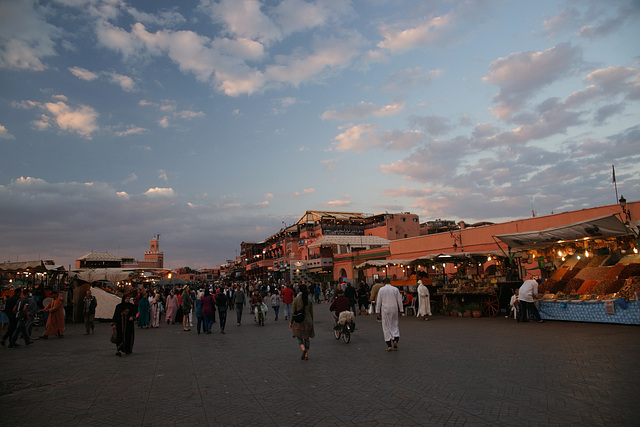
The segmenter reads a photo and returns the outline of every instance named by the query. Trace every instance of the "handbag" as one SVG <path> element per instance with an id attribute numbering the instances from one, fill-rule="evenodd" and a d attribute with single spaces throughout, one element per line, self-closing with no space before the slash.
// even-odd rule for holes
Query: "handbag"
<path id="1" fill-rule="evenodd" d="M 110 338 L 110 342 L 115 344 L 117 341 L 117 335 L 116 326 L 117 325 L 113 324 Z"/>
<path id="2" fill-rule="evenodd" d="M 301 323 L 303 322 L 305 318 L 305 314 L 304 310 L 296 310 L 293 314 L 292 318 L 293 322 L 297 323 Z"/>

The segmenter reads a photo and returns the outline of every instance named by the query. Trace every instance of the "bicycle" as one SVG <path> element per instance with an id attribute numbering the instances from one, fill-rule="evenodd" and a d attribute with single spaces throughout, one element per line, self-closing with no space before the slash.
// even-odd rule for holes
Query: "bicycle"
<path id="1" fill-rule="evenodd" d="M 348 320 L 341 324 L 338 318 L 334 313 L 334 336 L 338 341 L 341 337 L 345 343 L 349 343 L 351 338 L 351 334 L 355 331 L 355 322 L 352 320 Z M 352 319 L 354 317 L 349 317 Z M 349 312 L 350 313 L 353 315 L 353 313 Z"/>
<path id="2" fill-rule="evenodd" d="M 32 339 L 37 339 L 41 334 L 41 329 L 45 324 L 44 317 L 41 311 L 38 311 L 33 314 L 28 321 L 26 327 L 27 332 L 28 336 Z"/>
<path id="3" fill-rule="evenodd" d="M 264 321 L 265 317 L 263 307 L 262 309 L 262 304 L 259 304 L 254 307 L 254 312 L 256 321 L 260 326 L 264 326 Z"/>

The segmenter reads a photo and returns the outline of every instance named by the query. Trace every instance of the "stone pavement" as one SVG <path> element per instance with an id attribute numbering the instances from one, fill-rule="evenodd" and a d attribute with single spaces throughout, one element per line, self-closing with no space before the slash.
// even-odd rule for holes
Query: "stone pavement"
<path id="1" fill-rule="evenodd" d="M 254 325 L 246 311 L 242 327 L 235 325 L 235 312 L 231 311 L 226 335 L 219 334 L 217 322 L 211 336 L 182 331 L 182 326 L 162 324 L 159 329 L 137 330 L 133 356 L 115 357 L 115 346 L 108 341 L 109 323 L 99 323 L 93 336 L 83 336 L 83 324 L 69 324 L 64 339 L 37 340 L 32 346 L 14 349 L 0 348 L 0 418 L 5 426 L 63 425 L 67 426 L 234 425 L 250 426 L 417 425 L 450 426 L 625 426 L 638 425 L 640 386 L 640 327 L 634 326 L 556 322 L 522 324 L 506 318 L 453 318 L 436 315 L 426 322 L 413 317 L 401 318 L 400 349 L 386 352 L 380 325 L 372 316 L 357 316 L 357 329 L 349 345 L 334 338 L 327 304 L 315 305 L 316 330 L 308 361 L 300 361 L 300 351 L 283 318 L 276 323 L 270 311 L 265 327 Z"/>

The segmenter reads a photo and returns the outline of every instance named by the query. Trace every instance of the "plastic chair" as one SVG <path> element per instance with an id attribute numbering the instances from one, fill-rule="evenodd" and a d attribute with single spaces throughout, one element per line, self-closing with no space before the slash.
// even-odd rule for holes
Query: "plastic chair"
<path id="1" fill-rule="evenodd" d="M 416 315 L 417 310 L 416 309 L 415 305 L 417 302 L 418 298 L 414 298 L 412 302 L 404 308 L 405 312 L 404 313 L 406 317 L 407 315 L 408 317 L 410 310 L 412 314 L 410 315 Z"/>

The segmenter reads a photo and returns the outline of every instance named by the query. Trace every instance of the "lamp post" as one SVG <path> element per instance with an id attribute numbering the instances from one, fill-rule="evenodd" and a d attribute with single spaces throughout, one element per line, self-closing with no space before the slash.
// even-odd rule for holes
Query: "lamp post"
<path id="1" fill-rule="evenodd" d="M 619 203 L 622 210 L 625 215 L 625 225 L 629 226 L 630 224 L 631 218 L 631 214 L 629 210 L 627 208 L 627 201 L 622 194 L 619 200 Z"/>

